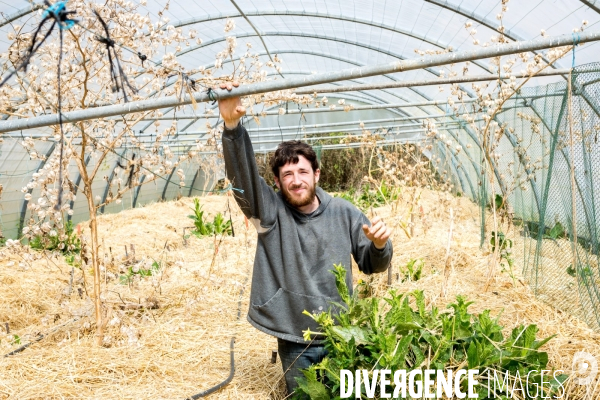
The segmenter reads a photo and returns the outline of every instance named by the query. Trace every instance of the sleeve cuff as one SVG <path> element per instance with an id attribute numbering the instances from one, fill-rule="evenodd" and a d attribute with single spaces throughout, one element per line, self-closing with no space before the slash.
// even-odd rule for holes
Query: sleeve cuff
<path id="1" fill-rule="evenodd" d="M 241 121 L 236 127 L 232 129 L 228 129 L 224 123 L 223 137 L 232 140 L 234 140 L 241 136 L 242 132 L 241 127 Z"/>
<path id="2" fill-rule="evenodd" d="M 379 255 L 383 254 L 387 249 L 389 244 L 389 240 L 388 240 L 385 245 L 382 249 L 378 249 L 374 244 L 375 243 L 371 242 L 371 250 L 375 252 Z"/>

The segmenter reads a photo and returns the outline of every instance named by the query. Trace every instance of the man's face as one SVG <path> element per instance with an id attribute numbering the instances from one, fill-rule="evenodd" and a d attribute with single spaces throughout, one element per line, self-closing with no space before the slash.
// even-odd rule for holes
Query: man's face
<path id="1" fill-rule="evenodd" d="M 299 160 L 297 164 L 289 163 L 279 168 L 279 178 L 275 177 L 276 186 L 281 190 L 285 200 L 294 207 L 299 208 L 309 205 L 315 200 L 315 195 L 316 185 L 319 179 L 320 170 L 313 171 L 311 164 L 303 155 L 298 155 Z"/>

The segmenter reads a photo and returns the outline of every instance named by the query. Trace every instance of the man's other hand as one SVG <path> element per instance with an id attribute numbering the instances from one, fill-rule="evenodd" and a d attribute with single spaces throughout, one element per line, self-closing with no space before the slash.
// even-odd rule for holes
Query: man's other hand
<path id="1" fill-rule="evenodd" d="M 218 102 L 220 114 L 223 119 L 225 123 L 225 128 L 232 129 L 236 128 L 240 120 L 245 114 L 246 110 L 242 105 L 240 97 L 233 97 L 227 99 L 219 100 Z M 238 87 L 239 83 L 234 81 L 233 83 L 229 82 L 220 84 L 220 89 L 226 89 L 230 92 L 234 87 Z"/>
<path id="2" fill-rule="evenodd" d="M 371 221 L 371 227 L 365 224 L 362 227 L 365 234 L 368 239 L 372 241 L 377 249 L 383 249 L 386 245 L 386 244 L 392 233 L 392 229 L 386 226 L 382 219 L 378 216 L 375 216 Z"/>

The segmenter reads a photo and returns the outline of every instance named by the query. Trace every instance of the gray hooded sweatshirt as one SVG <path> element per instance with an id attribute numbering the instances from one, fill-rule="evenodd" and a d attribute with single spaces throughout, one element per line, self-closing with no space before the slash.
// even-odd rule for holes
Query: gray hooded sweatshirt
<path id="1" fill-rule="evenodd" d="M 307 329 L 319 332 L 319 328 L 315 321 L 303 314 L 304 309 L 312 313 L 330 310 L 332 302 L 341 302 L 335 283 L 335 276 L 330 272 L 335 264 L 341 264 L 347 269 L 347 286 L 352 289 L 351 255 L 365 274 L 385 271 L 390 263 L 393 251 L 390 240 L 381 251 L 366 237 L 362 229 L 363 224 L 371 225 L 365 215 L 352 204 L 340 198 L 333 198 L 317 186 L 316 194 L 320 201 L 318 209 L 309 215 L 303 214 L 285 201 L 280 192 L 276 192 L 259 176 L 250 139 L 245 128 L 240 123 L 235 130 L 225 129 L 223 133 L 223 150 L 227 175 L 233 186 L 236 200 L 245 215 L 257 228 L 258 238 L 252 281 L 248 321 L 259 330 L 285 340 L 304 343 L 303 331 Z M 314 344 L 322 342 L 315 339 Z"/>

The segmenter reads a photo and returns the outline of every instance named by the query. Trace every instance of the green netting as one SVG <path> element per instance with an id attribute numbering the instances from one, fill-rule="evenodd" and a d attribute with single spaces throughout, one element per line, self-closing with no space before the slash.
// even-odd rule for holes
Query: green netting
<path id="1" fill-rule="evenodd" d="M 322 145 L 318 144 L 312 146 L 315 151 L 319 165 L 321 165 L 322 147 Z"/>
<path id="2" fill-rule="evenodd" d="M 489 246 L 493 231 L 497 229 L 512 240 L 513 247 L 506 250 L 538 297 L 557 308 L 586 320 L 591 327 L 600 331 L 600 254 L 598 222 L 600 202 L 594 195 L 600 192 L 600 115 L 600 63 L 593 63 L 573 69 L 571 91 L 567 80 L 549 85 L 523 89 L 505 103 L 494 119 L 502 128 L 502 134 L 493 150 L 492 165 L 485 163 L 478 135 L 469 124 L 462 124 L 460 129 L 443 131 L 465 151 L 454 151 L 443 142 L 443 135 L 433 148 L 432 156 L 441 177 L 451 180 L 455 191 L 470 197 L 479 204 L 481 211 L 481 246 Z M 493 202 L 499 210 L 499 225 L 494 229 L 493 219 L 489 217 Z M 482 130 L 484 122 L 480 120 L 474 123 Z M 573 167 L 575 180 L 570 179 Z"/>
<path id="3" fill-rule="evenodd" d="M 544 86 L 524 89 L 507 101 L 496 118 L 504 133 L 495 149 L 493 184 L 488 181 L 481 150 L 465 152 L 456 158 L 462 166 L 472 161 L 474 168 L 463 168 L 464 180 L 477 185 L 475 199 L 481 207 L 482 245 L 489 243 L 490 233 L 493 229 L 488 214 L 492 200 L 501 207 L 502 230 L 513 241 L 512 256 L 538 297 L 557 308 L 586 320 L 592 328 L 600 331 L 600 255 L 598 222 L 600 202 L 594 195 L 600 192 L 600 115 L 600 62 L 575 68 L 572 75 L 571 94 L 567 81 Z M 470 142 L 478 146 L 477 140 L 471 136 Z M 572 184 L 571 173 L 574 166 L 575 179 Z M 456 187 L 461 187 L 459 174 Z M 462 184 L 463 193 L 470 193 Z M 573 148 L 570 143 L 572 129 Z M 499 198 L 494 199 L 493 193 L 498 194 Z M 572 109 L 569 115 L 569 101 Z"/>

